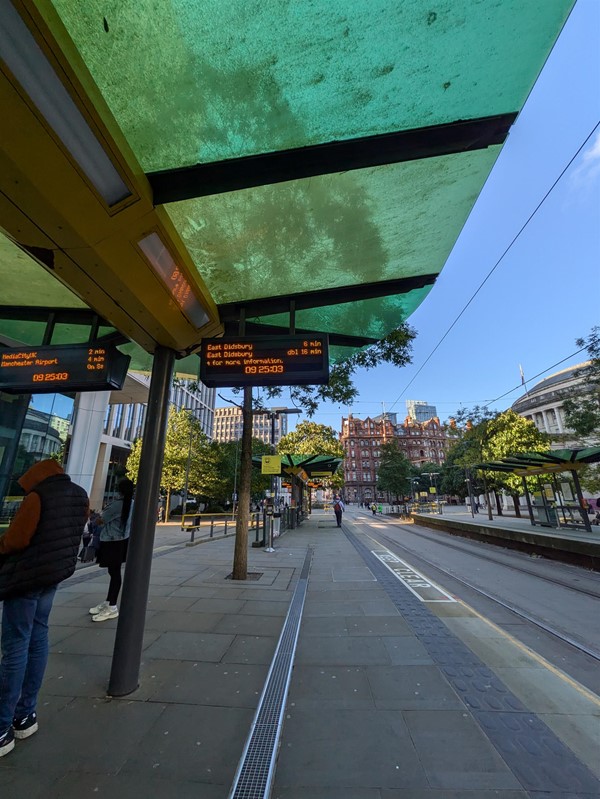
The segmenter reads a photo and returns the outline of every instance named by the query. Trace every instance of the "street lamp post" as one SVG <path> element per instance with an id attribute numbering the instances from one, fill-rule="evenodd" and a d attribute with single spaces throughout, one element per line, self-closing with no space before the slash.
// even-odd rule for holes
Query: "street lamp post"
<path id="1" fill-rule="evenodd" d="M 301 409 L 292 409 L 282 408 L 280 409 L 272 409 L 269 411 L 261 411 L 257 409 L 254 413 L 262 413 L 269 416 L 270 422 L 270 441 L 272 454 L 275 454 L 275 422 L 281 415 L 288 414 L 297 414 L 301 413 Z M 273 501 L 273 513 L 279 512 L 279 487 L 280 477 L 273 475 L 271 477 L 271 493 Z M 271 514 L 270 519 L 268 546 L 264 548 L 266 552 L 274 552 L 273 543 L 273 530 L 274 518 Z"/>

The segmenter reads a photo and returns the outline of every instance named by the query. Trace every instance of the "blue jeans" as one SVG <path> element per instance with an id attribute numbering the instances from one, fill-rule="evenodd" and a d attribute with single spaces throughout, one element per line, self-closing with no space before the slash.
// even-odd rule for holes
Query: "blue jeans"
<path id="1" fill-rule="evenodd" d="M 23 595 L 4 600 L 3 609 L 1 643 L 2 660 L 0 664 L 0 736 L 11 727 L 14 717 L 23 718 L 36 710 L 37 697 L 43 679 L 48 657 L 48 620 L 57 586 L 52 587 L 30 591 Z"/>

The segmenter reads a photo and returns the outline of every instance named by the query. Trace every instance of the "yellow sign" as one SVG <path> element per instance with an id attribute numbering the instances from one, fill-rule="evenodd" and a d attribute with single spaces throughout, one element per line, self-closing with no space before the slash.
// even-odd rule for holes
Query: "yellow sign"
<path id="1" fill-rule="evenodd" d="M 262 474 L 280 475 L 281 471 L 281 456 L 267 455 L 262 455 L 262 466 L 261 470 Z"/>
<path id="2" fill-rule="evenodd" d="M 429 493 L 432 494 L 436 494 L 437 492 L 435 487 L 430 487 L 429 489 Z"/>

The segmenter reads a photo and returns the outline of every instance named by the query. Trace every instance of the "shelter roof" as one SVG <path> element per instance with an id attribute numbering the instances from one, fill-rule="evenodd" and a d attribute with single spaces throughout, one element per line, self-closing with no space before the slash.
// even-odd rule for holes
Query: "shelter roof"
<path id="1" fill-rule="evenodd" d="M 342 462 L 343 458 L 327 455 L 297 455 L 285 454 L 281 456 L 281 474 L 299 474 L 303 471 L 309 478 L 325 476 L 329 473 L 334 474 Z M 260 454 L 252 457 L 253 466 L 260 467 L 262 462 Z"/>
<path id="2" fill-rule="evenodd" d="M 174 348 L 182 357 L 197 350 L 201 338 L 232 329 L 241 315 L 260 333 L 288 325 L 291 308 L 298 328 L 331 333 L 334 358 L 383 336 L 407 319 L 425 298 L 445 262 L 560 31 L 575 0 L 504 0 L 500 3 L 461 0 L 432 4 L 425 0 L 316 0 L 310 3 L 234 0 L 117 0 L 0 0 L 1 46 L 0 102 L 13 128 L 3 138 L 0 214 L 0 277 L 5 305 L 93 309 L 107 326 L 132 340 L 133 368 L 146 369 L 156 344 Z M 106 168 L 89 171 L 88 157 L 69 136 L 81 117 L 87 138 L 114 172 L 114 184 L 103 190 Z M 38 344 L 39 321 L 6 319 L 0 308 L 0 337 Z M 63 339 L 81 340 L 82 328 L 62 328 Z M 182 361 L 177 371 L 195 374 L 197 369 Z"/>
<path id="3" fill-rule="evenodd" d="M 565 471 L 579 470 L 587 465 L 600 462 L 600 446 L 594 447 L 554 450 L 546 452 L 521 453 L 498 460 L 478 464 L 474 467 L 481 470 L 513 473 L 522 476 Z"/>

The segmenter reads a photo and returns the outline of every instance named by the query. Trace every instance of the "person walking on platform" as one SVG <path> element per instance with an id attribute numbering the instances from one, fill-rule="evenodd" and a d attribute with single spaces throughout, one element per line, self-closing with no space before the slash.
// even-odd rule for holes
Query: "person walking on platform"
<path id="1" fill-rule="evenodd" d="M 109 504 L 102 512 L 97 560 L 99 566 L 108 568 L 110 581 L 106 600 L 89 610 L 93 622 L 100 622 L 113 619 L 118 617 L 117 599 L 122 585 L 121 567 L 126 558 L 129 535 L 130 521 L 133 503 L 134 484 L 127 478 L 123 478 L 117 486 L 121 497 Z"/>
<path id="2" fill-rule="evenodd" d="M 373 502 L 370 507 L 373 515 L 376 515 L 377 511 L 377 505 Z"/>
<path id="3" fill-rule="evenodd" d="M 337 527 L 341 527 L 342 517 L 343 512 L 345 509 L 342 499 L 338 496 L 339 497 L 334 497 L 333 507 L 337 523 Z"/>
<path id="4" fill-rule="evenodd" d="M 42 683 L 48 658 L 48 619 L 58 584 L 72 575 L 75 570 L 83 530 L 89 514 L 88 493 L 80 486 L 75 484 L 56 461 L 49 459 L 34 464 L 18 481 L 25 492 L 25 496 L 10 525 L 0 540 L 0 598 L 3 602 L 0 674 L 0 757 L 9 753 L 15 747 L 15 739 L 25 739 L 39 730 L 36 711 L 38 693 Z"/>

